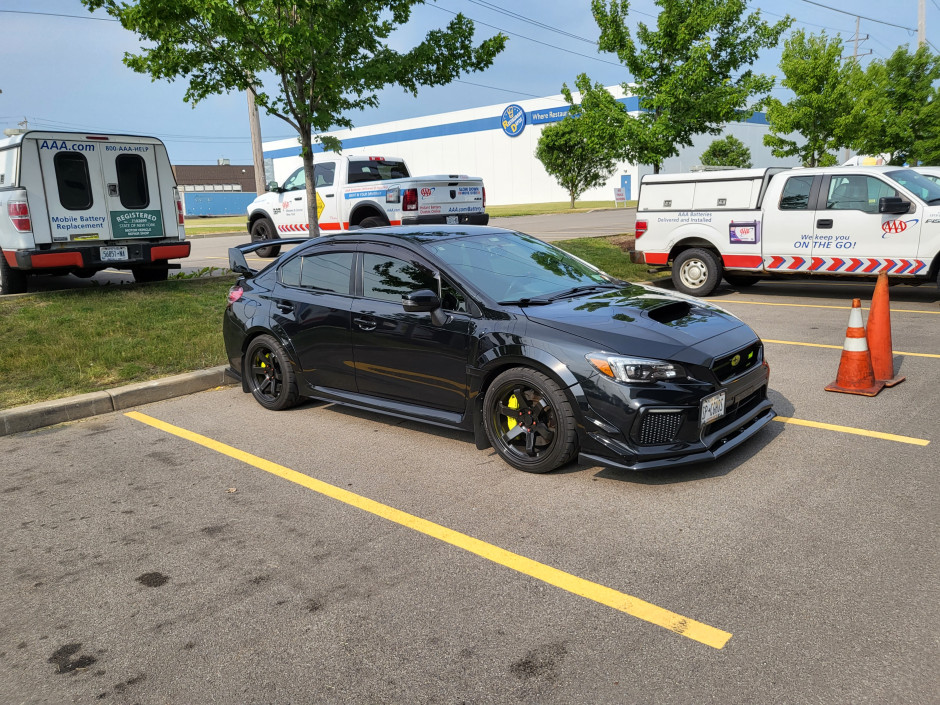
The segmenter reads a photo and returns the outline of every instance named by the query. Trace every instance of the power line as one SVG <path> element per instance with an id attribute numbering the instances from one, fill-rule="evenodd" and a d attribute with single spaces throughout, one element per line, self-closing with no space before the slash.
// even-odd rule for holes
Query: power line
<path id="1" fill-rule="evenodd" d="M 906 30 L 913 33 L 917 31 L 916 29 L 864 16 L 857 13 L 839 9 L 811 0 L 802 0 L 803 2 L 821 7 L 839 13 L 854 17 L 858 17 L 873 22 Z"/>
<path id="2" fill-rule="evenodd" d="M 16 10 L 0 9 L 0 13 L 47 16 L 88 20 L 111 22 L 118 22 L 118 20 L 113 18 L 98 17 L 91 15 L 76 15 L 56 13 Z"/>
<path id="3" fill-rule="evenodd" d="M 533 25 L 592 45 L 597 47 L 597 41 L 582 37 L 564 30 L 542 23 L 542 22 L 500 7 L 484 0 L 467 0 L 471 3 L 490 10 L 522 21 Z"/>

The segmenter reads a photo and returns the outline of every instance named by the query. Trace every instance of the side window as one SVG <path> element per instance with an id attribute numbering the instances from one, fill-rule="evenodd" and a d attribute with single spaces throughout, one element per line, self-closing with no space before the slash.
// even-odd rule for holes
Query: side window
<path id="1" fill-rule="evenodd" d="M 869 213 L 878 213 L 878 200 L 882 197 L 899 196 L 898 192 L 880 180 L 872 177 L 866 176 L 848 175 L 850 176 L 833 176 L 830 180 L 829 192 L 827 198 L 827 208 L 837 210 L 858 210 Z"/>
<path id="2" fill-rule="evenodd" d="M 785 184 L 781 197 L 779 207 L 780 210 L 805 210 L 809 209 L 809 197 L 813 181 L 813 177 L 809 176 L 790 177 Z"/>
<path id="3" fill-rule="evenodd" d="M 62 151 L 55 154 L 53 161 L 60 202 L 63 207 L 69 210 L 85 210 L 91 208 L 93 201 L 87 160 L 82 153 Z"/>
<path id="4" fill-rule="evenodd" d="M 305 187 L 305 175 L 303 167 L 302 167 L 294 171 L 289 178 L 284 182 L 283 187 L 284 191 L 298 190 Z"/>
<path id="5" fill-rule="evenodd" d="M 300 275 L 300 286 L 323 292 L 350 295 L 350 277 L 352 269 L 354 253 L 348 252 L 332 252 L 323 254 L 309 255 L 298 259 L 302 260 Z"/>
<path id="6" fill-rule="evenodd" d="M 314 172 L 315 176 L 315 184 L 317 188 L 325 186 L 331 186 L 334 184 L 336 164 L 334 163 L 324 163 L 322 164 L 316 164 Z"/>
<path id="7" fill-rule="evenodd" d="M 442 306 L 445 311 L 464 313 L 468 313 L 469 309 L 466 299 L 463 293 L 445 277 L 441 276 L 441 298 Z"/>
<path id="8" fill-rule="evenodd" d="M 437 280 L 433 273 L 422 265 L 387 256 L 369 253 L 364 253 L 363 258 L 363 297 L 392 302 L 400 303 L 403 295 L 417 290 L 428 289 L 435 292 L 439 291 Z"/>
<path id="9" fill-rule="evenodd" d="M 149 205 L 149 193 L 145 160 L 138 154 L 122 154 L 117 156 L 115 161 L 120 201 L 123 207 L 129 209 L 143 209 Z"/>
<path id="10" fill-rule="evenodd" d="M 281 283 L 287 286 L 300 286 L 301 257 L 294 257 L 281 266 L 279 273 L 279 279 Z"/>

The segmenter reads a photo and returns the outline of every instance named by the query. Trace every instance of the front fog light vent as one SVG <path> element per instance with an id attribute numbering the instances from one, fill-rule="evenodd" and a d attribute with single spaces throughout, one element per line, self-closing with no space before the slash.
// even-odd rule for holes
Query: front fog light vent
<path id="1" fill-rule="evenodd" d="M 682 425 L 683 417 L 683 412 L 654 412 L 644 415 L 639 434 L 639 443 L 645 445 L 656 445 L 674 442 Z"/>

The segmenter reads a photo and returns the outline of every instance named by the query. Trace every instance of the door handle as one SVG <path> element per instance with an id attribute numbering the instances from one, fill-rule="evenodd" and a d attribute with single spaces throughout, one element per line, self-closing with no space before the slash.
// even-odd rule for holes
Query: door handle
<path id="1" fill-rule="evenodd" d="M 331 193 L 329 193 L 325 195 L 326 198 L 330 198 L 334 197 L 335 194 Z"/>
<path id="2" fill-rule="evenodd" d="M 368 317 L 357 317 L 352 320 L 359 328 L 366 331 L 373 330 L 376 328 L 376 322 L 374 318 Z"/>
<path id="3" fill-rule="evenodd" d="M 286 301 L 276 301 L 275 304 L 276 308 L 282 312 L 287 313 L 293 312 L 295 306 L 291 303 Z"/>
<path id="4" fill-rule="evenodd" d="M 303 197 L 301 196 L 299 196 L 294 198 L 295 201 L 299 201 L 302 200 Z"/>
<path id="5" fill-rule="evenodd" d="M 818 219 L 816 224 L 818 228 L 823 229 L 828 229 L 833 227 L 833 219 Z"/>

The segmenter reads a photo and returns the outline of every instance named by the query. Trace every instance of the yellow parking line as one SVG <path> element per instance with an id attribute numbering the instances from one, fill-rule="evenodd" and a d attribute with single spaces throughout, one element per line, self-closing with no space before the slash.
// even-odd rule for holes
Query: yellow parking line
<path id="1" fill-rule="evenodd" d="M 767 343 L 825 348 L 836 349 L 843 349 L 842 345 L 834 345 L 810 343 L 803 342 L 766 339 L 762 338 L 762 342 Z M 912 356 L 931 358 L 940 358 L 940 354 L 917 353 L 898 351 L 892 351 L 893 355 Z"/>
<path id="2" fill-rule="evenodd" d="M 777 416 L 774 420 L 784 423 L 804 426 L 845 433 L 887 440 L 921 446 L 926 446 L 931 442 L 928 440 L 862 429 L 787 417 Z"/>
<path id="3" fill-rule="evenodd" d="M 730 633 L 680 615 L 619 591 L 584 579 L 426 520 L 329 484 L 201 435 L 137 412 L 128 412 L 125 416 L 238 460 L 331 498 L 432 537 L 528 576 L 625 613 L 717 649 L 721 649 L 731 637 Z"/>
<path id="4" fill-rule="evenodd" d="M 849 310 L 852 306 L 822 305 L 802 304 L 775 302 L 760 302 L 728 299 L 716 298 L 711 298 L 706 300 L 720 305 L 724 303 L 746 304 L 751 305 L 792 307 L 813 308 Z M 890 308 L 891 313 L 916 313 L 932 315 L 940 315 L 940 310 L 936 311 L 931 311 L 915 309 L 900 309 Z M 869 310 L 866 306 L 862 310 Z"/>

